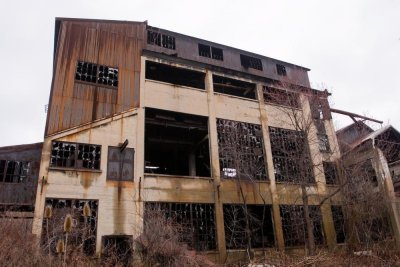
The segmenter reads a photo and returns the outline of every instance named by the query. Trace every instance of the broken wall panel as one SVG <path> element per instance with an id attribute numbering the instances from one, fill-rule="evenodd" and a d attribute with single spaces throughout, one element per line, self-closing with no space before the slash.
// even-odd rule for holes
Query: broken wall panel
<path id="1" fill-rule="evenodd" d="M 247 248 L 250 243 L 252 248 L 258 248 L 273 247 L 275 244 L 274 230 L 272 218 L 272 210 L 270 205 L 251 205 L 229 204 L 223 204 L 225 239 L 227 249 L 238 249 Z"/>
<path id="2" fill-rule="evenodd" d="M 218 142 L 219 156 L 221 172 L 221 177 L 231 179 L 241 179 L 249 181 L 260 180 L 266 180 L 267 178 L 261 125 L 253 124 L 222 119 L 217 119 Z"/>
<path id="3" fill-rule="evenodd" d="M 146 229 L 146 220 L 150 219 L 152 215 L 152 212 L 165 212 L 166 218 L 169 218 L 179 225 L 181 236 L 181 241 L 189 245 L 189 248 L 202 251 L 207 250 L 216 250 L 216 228 L 214 204 L 188 203 L 177 203 L 155 202 L 145 202 L 144 221 L 144 226 Z"/>
<path id="4" fill-rule="evenodd" d="M 145 23 L 115 23 L 95 21 L 79 21 L 64 19 L 59 19 L 60 26 L 56 33 L 57 42 L 54 63 L 55 70 L 53 78 L 46 129 L 46 135 L 51 134 L 101 118 L 139 106 L 139 79 L 141 51 L 144 45 Z M 98 82 L 102 81 L 102 84 L 88 82 L 75 79 L 79 62 L 88 62 L 97 65 L 97 76 Z M 115 88 L 116 92 L 110 92 L 112 96 L 104 98 L 105 102 L 97 101 L 97 95 L 101 95 L 104 89 L 98 87 L 105 87 L 104 82 L 110 87 Z M 110 69 L 106 70 L 104 66 L 112 66 L 113 72 L 110 79 Z M 118 67 L 118 82 L 113 70 Z M 77 89 L 86 91 L 85 93 L 75 92 Z M 100 66 L 103 70 L 100 78 Z"/>

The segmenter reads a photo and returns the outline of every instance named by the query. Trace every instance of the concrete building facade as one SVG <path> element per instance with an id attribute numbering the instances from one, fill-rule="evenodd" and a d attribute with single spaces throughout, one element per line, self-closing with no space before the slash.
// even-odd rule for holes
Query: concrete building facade
<path id="1" fill-rule="evenodd" d="M 340 198 L 337 194 L 321 204 L 320 201 L 337 189 L 339 185 L 333 176 L 327 173 L 340 155 L 327 100 L 328 92 L 311 89 L 306 68 L 223 45 L 149 26 L 146 22 L 128 22 L 57 18 L 56 23 L 53 77 L 40 169 L 36 197 L 33 233 L 43 236 L 46 219 L 45 207 L 52 207 L 55 211 L 65 209 L 79 213 L 89 204 L 89 225 L 91 236 L 86 245 L 88 253 L 100 253 L 105 243 L 112 239 L 135 238 L 142 232 L 147 210 L 160 209 L 179 218 L 181 222 L 192 229 L 188 241 L 191 248 L 206 252 L 213 260 L 221 262 L 238 257 L 244 253 L 242 231 L 232 232 L 228 226 L 232 219 L 229 214 L 243 215 L 234 212 L 237 206 L 246 205 L 256 219 L 264 218 L 254 230 L 253 248 L 281 249 L 305 246 L 304 237 L 291 235 L 289 229 L 302 207 L 304 198 L 302 189 L 306 190 L 308 203 L 319 216 L 314 223 L 317 243 L 324 247 L 334 247 L 340 232 L 331 210 L 340 208 Z M 301 168 L 284 153 L 300 154 L 291 148 L 295 139 L 307 148 L 301 151 L 310 167 L 307 184 L 296 178 Z M 303 122 L 311 122 L 301 133 L 293 118 Z M 77 215 L 77 225 L 82 221 L 83 215 Z M 304 229 L 304 224 L 295 226 Z"/>

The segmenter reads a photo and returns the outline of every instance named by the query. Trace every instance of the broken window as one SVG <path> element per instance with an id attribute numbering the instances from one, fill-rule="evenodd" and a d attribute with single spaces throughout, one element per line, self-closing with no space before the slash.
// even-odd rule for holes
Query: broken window
<path id="1" fill-rule="evenodd" d="M 226 247 L 229 249 L 235 249 L 246 248 L 250 242 L 252 248 L 258 248 L 273 247 L 275 243 L 273 222 L 272 221 L 272 210 L 270 205 L 236 205 L 224 204 L 223 206 Z"/>
<path id="2" fill-rule="evenodd" d="M 285 246 L 298 246 L 306 244 L 307 239 L 307 225 L 306 227 L 304 208 L 302 205 L 280 205 L 280 211 L 282 222 L 283 233 L 284 233 Z M 308 206 L 309 212 L 309 217 L 311 221 L 313 227 L 313 231 L 315 242 L 315 244 L 323 244 L 324 240 L 322 224 L 322 219 L 320 210 L 318 206 L 312 206 Z"/>
<path id="3" fill-rule="evenodd" d="M 11 183 L 21 183 L 25 181 L 26 180 L 29 173 L 30 167 L 30 162 L 17 161 L 5 160 L 0 160 L 0 182 Z"/>
<path id="4" fill-rule="evenodd" d="M 158 63 L 150 61 L 146 61 L 146 79 L 154 80 L 174 84 L 184 86 L 192 87 L 201 89 L 205 89 L 205 73 L 191 70 L 182 68 L 175 67 L 165 64 Z"/>
<path id="5" fill-rule="evenodd" d="M 280 64 L 276 64 L 277 72 L 277 74 L 281 76 L 285 76 L 287 75 L 286 71 L 286 67 L 285 66 Z"/>
<path id="6" fill-rule="evenodd" d="M 251 99 L 256 99 L 256 86 L 255 84 L 242 81 L 225 77 L 221 76 L 213 75 L 213 82 L 214 92 L 222 93 L 235 96 Z"/>
<path id="7" fill-rule="evenodd" d="M 133 249 L 132 244 L 133 246 L 133 237 L 129 235 L 107 235 L 102 237 L 102 255 L 101 260 L 105 263 L 109 263 L 103 265 L 108 266 L 108 264 L 120 266 L 122 262 L 122 266 L 132 266 L 132 261 L 131 263 L 133 252 L 132 254 Z"/>
<path id="8" fill-rule="evenodd" d="M 213 47 L 211 47 L 211 55 L 213 59 L 219 60 L 223 61 L 223 50 L 219 48 Z"/>
<path id="9" fill-rule="evenodd" d="M 338 174 L 337 173 L 336 164 L 333 162 L 325 162 L 324 160 L 323 165 L 324 173 L 326 181 L 326 184 L 339 184 Z"/>
<path id="10" fill-rule="evenodd" d="M 56 252 L 57 242 L 60 240 L 66 240 L 64 229 L 64 222 L 67 215 L 71 215 L 73 226 L 70 233 L 68 233 L 68 249 L 67 253 L 73 253 L 74 251 L 81 250 L 87 255 L 94 255 L 96 250 L 97 221 L 98 201 L 94 200 L 64 199 L 46 199 L 45 204 L 45 208 L 43 218 L 41 242 L 45 250 L 48 251 L 50 246 L 50 250 L 54 255 Z"/>
<path id="11" fill-rule="evenodd" d="M 311 113 L 313 119 L 316 120 L 329 120 L 332 118 L 331 115 L 328 99 L 326 97 L 322 97 L 314 94 L 315 95 L 310 96 L 309 98 Z"/>
<path id="12" fill-rule="evenodd" d="M 214 59 L 223 61 L 223 50 L 219 48 L 209 46 L 209 45 L 200 44 L 198 45 L 199 51 L 199 55 L 203 57 L 206 57 Z"/>
<path id="13" fill-rule="evenodd" d="M 329 152 L 330 150 L 329 140 L 327 135 L 326 134 L 322 134 L 318 133 L 317 136 L 318 137 L 319 149 L 322 152 Z"/>
<path id="14" fill-rule="evenodd" d="M 276 181 L 281 182 L 308 183 L 314 183 L 314 178 L 312 174 L 312 167 L 309 149 L 307 139 L 304 132 L 272 127 L 269 127 L 270 140 Z"/>
<path id="15" fill-rule="evenodd" d="M 113 147 L 109 146 L 108 151 L 107 179 L 115 181 L 133 181 L 134 177 L 133 175 L 134 167 L 134 148 L 125 148 L 122 152 L 120 147 Z"/>
<path id="16" fill-rule="evenodd" d="M 349 181 L 353 186 L 357 186 L 357 184 L 367 185 L 369 184 L 375 187 L 379 186 L 378 185 L 378 182 L 376 173 L 374 168 L 373 167 L 372 161 L 373 160 L 369 159 L 367 160 L 350 166 L 346 168 L 346 172 L 350 178 Z M 367 182 L 367 184 L 364 183 Z"/>
<path id="17" fill-rule="evenodd" d="M 103 65 L 98 65 L 91 63 L 82 61 L 78 61 L 75 76 L 75 80 L 93 83 L 114 87 L 118 87 L 118 68 L 115 68 Z"/>
<path id="18" fill-rule="evenodd" d="M 159 203 L 145 202 L 144 225 L 146 229 L 146 220 L 150 217 L 153 211 L 160 211 L 165 213 L 166 218 L 170 218 L 176 222 L 179 226 L 181 241 L 187 244 L 190 249 L 201 250 L 212 250 L 216 249 L 216 239 L 215 241 L 216 234 L 215 217 L 214 204 L 186 203 Z"/>
<path id="19" fill-rule="evenodd" d="M 151 173 L 175 175 L 194 176 L 210 177 L 210 162 L 208 132 L 208 121 L 207 117 L 186 114 L 147 108 L 145 114 L 145 173 Z"/>
<path id="20" fill-rule="evenodd" d="M 82 169 L 90 169 L 99 170 L 100 166 L 101 146 L 99 145 L 90 144 L 74 143 L 58 141 L 52 141 L 52 147 L 50 163 L 50 167 L 57 167 Z"/>
<path id="21" fill-rule="evenodd" d="M 342 206 L 332 205 L 331 208 L 334 226 L 336 234 L 336 242 L 339 243 L 344 243 L 346 238 L 345 231 L 345 223 L 343 211 Z"/>
<path id="22" fill-rule="evenodd" d="M 299 108 L 298 95 L 298 93 L 292 92 L 285 90 L 277 89 L 272 87 L 264 86 L 263 88 L 264 102 L 268 104 L 274 104 L 291 107 L 295 108 Z"/>
<path id="23" fill-rule="evenodd" d="M 226 178 L 232 178 L 248 180 L 265 180 L 267 179 L 264 155 L 263 143 L 261 125 L 253 124 L 222 119 L 217 119 L 218 143 L 219 154 L 221 173 L 221 177 Z"/>
<path id="24" fill-rule="evenodd" d="M 175 37 L 157 32 L 148 30 L 147 33 L 147 43 L 152 45 L 156 45 L 161 47 L 173 50 L 175 50 Z"/>
<path id="25" fill-rule="evenodd" d="M 376 242 L 377 241 L 382 241 L 388 238 L 392 239 L 391 227 L 387 217 L 377 217 L 375 218 L 370 218 L 366 219 L 363 221 L 361 227 L 360 224 L 357 230 L 358 230 L 358 234 L 360 237 L 361 242 L 368 243 L 372 241 Z"/>
<path id="26" fill-rule="evenodd" d="M 263 70 L 262 63 L 261 59 L 252 57 L 245 55 L 240 54 L 241 65 L 245 68 L 251 68 L 262 71 Z"/>

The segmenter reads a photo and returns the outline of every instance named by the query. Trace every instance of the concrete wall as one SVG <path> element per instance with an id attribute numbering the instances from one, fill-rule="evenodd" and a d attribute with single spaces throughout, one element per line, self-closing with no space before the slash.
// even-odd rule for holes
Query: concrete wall
<path id="1" fill-rule="evenodd" d="M 242 203 L 243 199 L 237 192 L 237 185 L 233 180 L 220 178 L 220 172 L 216 123 L 217 118 L 232 120 L 261 125 L 269 181 L 241 184 L 248 204 L 267 204 L 272 205 L 276 244 L 279 249 L 284 249 L 283 233 L 279 209 L 279 204 L 289 204 L 302 205 L 300 185 L 279 183 L 275 181 L 268 126 L 292 129 L 296 129 L 287 114 L 295 114 L 306 119 L 310 118 L 310 109 L 307 97 L 301 96 L 301 108 L 293 109 L 264 103 L 262 89 L 263 84 L 257 81 L 232 77 L 257 84 L 257 101 L 213 92 L 212 74 L 211 70 L 199 69 L 206 74 L 206 90 L 202 90 L 144 79 L 145 60 L 159 60 L 142 56 L 140 78 L 140 107 L 132 110 L 58 133 L 45 138 L 40 169 L 40 177 L 45 177 L 44 182 L 39 184 L 37 191 L 34 232 L 39 235 L 41 231 L 45 198 L 66 198 L 99 200 L 97 239 L 97 252 L 100 251 L 102 235 L 127 234 L 138 235 L 142 229 L 143 201 L 162 202 L 214 203 L 215 207 L 215 217 L 217 233 L 217 251 L 212 253 L 217 261 L 225 261 L 226 255 L 223 210 L 223 203 Z M 147 107 L 162 109 L 178 112 L 207 116 L 209 123 L 209 140 L 211 164 L 211 178 L 185 177 L 166 175 L 144 174 L 144 131 L 145 119 L 144 114 Z M 51 142 L 56 140 L 102 145 L 100 171 L 87 171 L 68 169 L 49 169 Z M 126 139 L 130 140 L 128 147 L 135 148 L 135 178 L 133 182 L 111 182 L 106 180 L 107 156 L 107 147 L 121 144 Z M 309 186 L 310 204 L 316 204 L 333 189 L 326 187 L 323 172 L 314 167 L 315 184 Z M 335 236 L 331 211 L 328 202 L 322 206 L 323 224 L 327 246 L 333 247 Z M 321 165 L 324 156 L 319 152 L 315 128 L 312 124 L 307 136 L 314 166 Z M 336 145 L 332 125 L 327 123 L 330 144 Z M 339 154 L 335 152 L 330 157 L 336 158 Z"/>
<path id="2" fill-rule="evenodd" d="M 132 110 L 107 119 L 102 120 L 55 135 L 45 138 L 42 155 L 42 160 L 40 168 L 40 176 L 45 178 L 43 182 L 39 183 L 37 190 L 37 194 L 33 232 L 40 235 L 41 231 L 44 207 L 46 198 L 51 198 L 91 200 L 99 200 L 97 232 L 97 249 L 100 250 L 101 236 L 106 235 L 131 234 L 138 231 L 134 228 L 138 225 L 135 221 L 140 214 L 135 205 L 135 201 L 137 197 L 137 187 L 140 177 L 135 174 L 134 178 L 136 182 L 122 182 L 108 181 L 106 176 L 107 172 L 107 162 L 108 146 L 117 146 L 128 138 L 129 142 L 128 147 L 136 147 L 138 140 L 136 137 L 137 123 L 137 110 Z M 101 165 L 100 170 L 96 171 L 66 168 L 53 168 L 49 167 L 51 148 L 52 141 L 63 141 L 94 144 L 101 145 Z"/>

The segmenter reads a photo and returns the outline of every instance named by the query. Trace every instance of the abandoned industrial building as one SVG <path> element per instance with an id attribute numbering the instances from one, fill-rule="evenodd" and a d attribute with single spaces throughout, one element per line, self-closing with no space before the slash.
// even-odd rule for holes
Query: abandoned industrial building
<path id="1" fill-rule="evenodd" d="M 223 45 L 150 26 L 145 22 L 134 22 L 57 18 L 55 24 L 53 75 L 44 141 L 32 147 L 21 147 L 18 155 L 13 149 L 4 158 L 0 147 L 0 189 L 13 192 L 5 188 L 20 185 L 26 180 L 25 198 L 17 198 L 11 193 L 8 198 L 1 194 L 2 206 L 25 206 L 27 211 L 34 212 L 32 231 L 43 240 L 61 231 L 65 213 L 74 215 L 76 227 L 83 226 L 70 239 L 71 243 L 83 243 L 85 253 L 99 256 L 110 242 L 127 243 L 140 236 L 152 211 L 161 211 L 168 217 L 176 219 L 185 229 L 183 239 L 191 249 L 202 251 L 213 261 L 224 262 L 244 257 L 249 245 L 254 249 L 276 249 L 305 248 L 307 232 L 304 208 L 310 215 L 315 243 L 318 247 L 332 248 L 346 241 L 343 203 L 340 193 L 336 194 L 341 185 L 338 161 L 341 155 L 350 151 L 371 138 L 372 129 L 364 127 L 366 134 L 353 139 L 345 146 L 347 134 L 336 135 L 328 102 L 329 92 L 311 89 L 307 68 Z M 398 239 L 398 221 L 394 207 L 387 224 L 392 225 L 389 235 Z M 394 193 L 391 178 L 387 178 L 384 189 Z M 392 130 L 391 136 L 400 140 L 398 131 Z M 55 251 L 55 241 L 48 245 Z M 396 156 L 389 163 L 399 162 Z M 378 170 L 375 163 L 370 172 Z M 393 170 L 399 178 L 399 168 Z"/>

